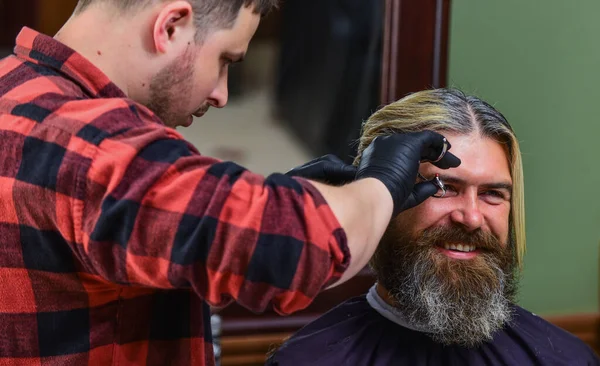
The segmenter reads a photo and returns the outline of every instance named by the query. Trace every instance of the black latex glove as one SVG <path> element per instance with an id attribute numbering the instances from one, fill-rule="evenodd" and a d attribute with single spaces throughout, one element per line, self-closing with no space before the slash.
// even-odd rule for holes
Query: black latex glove
<path id="1" fill-rule="evenodd" d="M 370 177 L 378 179 L 385 184 L 392 196 L 394 204 L 394 216 L 403 211 L 419 204 L 436 193 L 438 189 L 432 182 L 423 182 L 415 185 L 420 162 L 425 160 L 434 161 L 440 156 L 444 145 L 444 136 L 431 131 L 422 132 L 390 135 L 376 138 L 363 152 L 357 175 L 357 179 Z M 460 166 L 461 160 L 447 151 L 440 161 L 431 163 L 443 169 Z"/>
<path id="2" fill-rule="evenodd" d="M 301 166 L 295 168 L 287 172 L 286 175 L 291 176 L 296 176 L 331 184 L 332 185 L 342 185 L 354 181 L 356 177 L 357 167 L 347 164 L 334 155 L 329 154 L 315 159 Z"/>

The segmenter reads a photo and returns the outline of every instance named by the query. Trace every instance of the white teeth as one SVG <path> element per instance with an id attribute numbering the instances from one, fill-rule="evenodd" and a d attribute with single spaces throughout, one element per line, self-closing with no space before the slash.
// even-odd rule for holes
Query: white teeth
<path id="1" fill-rule="evenodd" d="M 452 250 L 464 252 L 471 252 L 477 249 L 476 246 L 472 245 L 468 245 L 458 244 L 459 245 L 453 244 L 444 244 L 444 248 L 447 250 Z"/>

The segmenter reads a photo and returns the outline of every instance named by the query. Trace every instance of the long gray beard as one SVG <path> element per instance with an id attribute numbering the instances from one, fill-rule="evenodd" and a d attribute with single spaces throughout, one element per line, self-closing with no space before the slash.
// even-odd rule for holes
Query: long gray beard
<path id="1" fill-rule="evenodd" d="M 513 273 L 506 273 L 495 263 L 487 263 L 497 276 L 497 281 L 490 283 L 483 281 L 473 281 L 469 286 L 470 291 L 465 291 L 461 294 L 457 293 L 458 289 L 446 278 L 439 279 L 439 273 L 431 269 L 436 264 L 426 256 L 422 256 L 414 265 L 414 270 L 406 277 L 402 285 L 395 288 L 389 289 L 391 295 L 398 303 L 398 307 L 409 322 L 421 329 L 426 329 L 432 339 L 446 345 L 459 345 L 467 347 L 473 347 L 492 340 L 494 333 L 503 328 L 512 319 L 512 297 L 515 291 L 516 280 Z"/>

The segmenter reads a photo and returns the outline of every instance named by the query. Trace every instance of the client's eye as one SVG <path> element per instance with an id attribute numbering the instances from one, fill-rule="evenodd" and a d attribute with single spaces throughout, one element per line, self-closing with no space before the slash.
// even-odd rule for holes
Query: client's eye
<path id="1" fill-rule="evenodd" d="M 503 192 L 496 190 L 488 190 L 481 193 L 487 198 L 490 203 L 494 204 L 498 204 L 508 200 L 508 199 L 507 195 Z"/>
<path id="2" fill-rule="evenodd" d="M 452 197 L 454 197 L 458 195 L 458 191 L 455 186 L 454 186 L 450 184 L 444 184 L 446 191 L 446 193 L 443 198 Z M 437 195 L 442 196 L 440 195 L 444 192 L 440 189 L 439 188 L 437 194 L 436 192 L 436 197 Z"/>

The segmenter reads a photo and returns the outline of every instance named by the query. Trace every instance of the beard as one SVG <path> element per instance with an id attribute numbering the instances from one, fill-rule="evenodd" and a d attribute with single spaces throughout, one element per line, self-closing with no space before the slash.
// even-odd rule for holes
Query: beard
<path id="1" fill-rule="evenodd" d="M 167 66 L 157 73 L 152 79 L 149 86 L 149 101 L 146 106 L 157 115 L 165 125 L 175 128 L 177 126 L 186 124 L 191 114 L 185 112 L 189 99 L 192 94 L 193 86 L 193 76 L 194 72 L 193 63 L 194 55 L 193 51 L 189 49 Z"/>
<path id="2" fill-rule="evenodd" d="M 417 235 L 411 234 L 394 224 L 386 232 L 371 262 L 379 283 L 388 291 L 391 298 L 410 324 L 427 330 L 428 334 L 434 341 L 447 345 L 458 345 L 468 347 L 474 347 L 492 339 L 495 332 L 503 328 L 512 318 L 512 305 L 516 293 L 517 275 L 513 245 L 509 243 L 503 244 L 491 234 L 480 230 L 469 233 L 458 227 L 438 227 L 425 230 Z M 447 243 L 458 243 L 477 246 L 478 255 L 472 259 L 460 260 L 449 258 L 438 249 Z"/>

